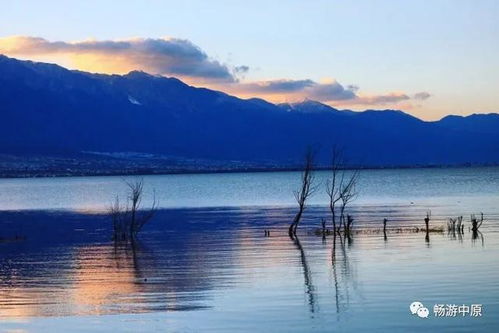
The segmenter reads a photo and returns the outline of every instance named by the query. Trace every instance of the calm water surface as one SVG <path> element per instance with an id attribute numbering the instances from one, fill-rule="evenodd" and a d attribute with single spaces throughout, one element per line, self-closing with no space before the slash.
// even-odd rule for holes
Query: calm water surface
<path id="1" fill-rule="evenodd" d="M 362 172 L 359 184 L 360 195 L 356 203 L 380 205 L 413 203 L 425 206 L 436 204 L 465 204 L 480 209 L 497 204 L 499 197 L 499 167 L 484 168 L 414 169 L 367 170 Z M 147 196 L 151 197 L 154 190 L 162 208 L 193 207 L 281 206 L 294 204 L 293 192 L 299 185 L 300 178 L 298 172 L 276 172 L 269 173 L 198 174 L 194 175 L 160 175 L 143 177 L 146 185 Z M 123 181 L 124 177 L 83 177 L 20 179 L 0 179 L 0 210 L 53 209 L 94 210 L 102 210 L 107 208 L 117 194 L 124 194 L 127 188 Z M 311 204 L 327 204 L 327 198 L 324 191 L 319 191 L 311 200 Z M 328 172 L 317 172 L 317 183 L 325 184 Z"/>
<path id="2" fill-rule="evenodd" d="M 314 235 L 321 218 L 328 218 L 324 195 L 319 191 L 305 215 L 297 241 L 288 238 L 286 228 L 294 213 L 292 191 L 297 185 L 298 173 L 273 173 L 153 176 L 145 177 L 146 187 L 154 189 L 162 207 L 134 246 L 110 242 L 110 220 L 97 212 L 106 208 L 113 196 L 125 190 L 120 177 L 36 179 L 0 179 L 0 237 L 12 240 L 0 242 L 0 331 L 116 331 L 231 332 L 240 331 L 275 332 L 388 331 L 418 331 L 423 330 L 496 332 L 499 325 L 499 208 L 499 168 L 463 169 L 375 170 L 361 173 L 359 198 L 350 211 L 356 219 L 357 232 L 350 240 Z M 463 235 L 444 232 L 430 234 L 428 240 L 422 232 L 397 232 L 398 228 L 422 227 L 422 219 L 427 209 L 432 209 L 432 226 L 444 225 L 449 216 L 465 215 L 466 228 Z M 432 305 L 437 304 L 483 304 L 482 317 L 435 318 Z M 469 230 L 469 214 L 483 211 L 486 221 L 475 238 Z M 417 299 L 430 309 L 430 319 L 421 319 L 410 314 L 408 305 Z M 386 238 L 378 231 L 384 217 L 389 218 L 389 231 Z M 264 237 L 264 228 L 271 231 L 270 237 Z M 317 179 L 324 181 L 326 174 L 321 172 Z M 13 235 L 26 238 L 13 241 Z"/>

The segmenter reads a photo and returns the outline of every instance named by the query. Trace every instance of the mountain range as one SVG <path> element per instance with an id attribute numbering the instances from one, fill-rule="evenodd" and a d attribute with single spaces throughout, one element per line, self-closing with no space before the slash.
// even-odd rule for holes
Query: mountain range
<path id="1" fill-rule="evenodd" d="M 424 121 L 398 110 L 368 110 L 361 112 L 337 109 L 309 99 L 299 103 L 273 104 L 258 98 L 242 99 L 217 91 L 189 86 L 178 79 L 152 75 L 135 70 L 125 75 L 103 75 L 65 69 L 58 65 L 19 60 L 0 55 L 0 154 L 59 155 L 87 152 L 102 154 L 130 152 L 175 157 L 192 160 L 250 163 L 252 165 L 294 165 L 300 161 L 306 148 L 310 146 L 316 150 L 318 164 L 327 164 L 332 145 L 342 146 L 349 160 L 358 165 L 373 167 L 454 165 L 469 164 L 499 164 L 499 114 L 476 114 L 469 116 L 448 116 L 438 121 Z"/>

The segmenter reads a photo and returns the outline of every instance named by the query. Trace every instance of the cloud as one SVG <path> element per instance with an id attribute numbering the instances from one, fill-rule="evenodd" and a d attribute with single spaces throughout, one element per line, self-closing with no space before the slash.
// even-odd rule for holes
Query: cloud
<path id="1" fill-rule="evenodd" d="M 311 80 L 276 80 L 260 81 L 248 83 L 243 83 L 238 86 L 248 92 L 259 93 L 277 93 L 296 92 L 309 87 L 315 83 Z"/>
<path id="2" fill-rule="evenodd" d="M 352 90 L 350 91 L 356 92 L 360 89 L 357 85 L 353 85 L 351 84 L 347 86 L 347 89 Z"/>
<path id="3" fill-rule="evenodd" d="M 250 69 L 249 66 L 241 65 L 242 66 L 238 66 L 234 67 L 234 71 L 237 73 L 247 73 L 249 70 Z"/>
<path id="4" fill-rule="evenodd" d="M 139 69 L 154 74 L 200 79 L 206 81 L 214 81 L 233 82 L 237 80 L 227 66 L 211 58 L 197 46 L 185 39 L 169 38 L 162 39 L 140 38 L 121 40 L 111 40 L 99 41 L 93 40 L 74 42 L 65 42 L 61 41 L 53 42 L 41 38 L 20 36 L 0 38 L 0 52 L 7 55 L 35 57 L 52 56 L 71 62 L 73 66 L 81 70 L 108 73 L 126 73 L 130 71 Z M 234 72 L 245 72 L 250 69 L 245 66 L 237 66 Z"/>
<path id="5" fill-rule="evenodd" d="M 315 99 L 326 102 L 348 100 L 352 100 L 357 98 L 357 96 L 354 89 L 349 88 L 345 88 L 338 82 L 335 81 L 330 83 L 320 83 L 315 85 L 310 89 L 309 94 L 310 92 L 309 98 Z"/>
<path id="6" fill-rule="evenodd" d="M 387 105 L 394 107 L 410 106 L 410 99 L 424 101 L 432 96 L 424 91 L 411 95 L 401 92 L 393 92 L 376 95 L 364 94 L 357 85 L 350 84 L 345 86 L 333 79 L 319 82 L 311 79 L 278 79 L 258 81 L 246 81 L 245 76 L 250 70 L 249 65 L 229 66 L 210 57 L 200 48 L 188 40 L 175 38 L 136 38 L 120 40 L 90 40 L 73 42 L 57 41 L 53 42 L 42 38 L 22 36 L 0 38 L 0 52 L 10 56 L 55 62 L 63 66 L 91 72 L 122 74 L 135 70 L 140 70 L 153 74 L 177 77 L 193 85 L 218 89 L 242 97 L 257 97 L 264 98 L 272 102 L 286 102 L 299 101 L 307 98 L 337 106 L 364 106 Z"/>
<path id="7" fill-rule="evenodd" d="M 426 100 L 432 96 L 430 93 L 426 92 L 422 91 L 424 92 L 419 92 L 415 94 L 414 94 L 413 98 L 417 100 Z"/>
<path id="8" fill-rule="evenodd" d="M 281 101 L 298 100 L 306 98 L 315 99 L 321 101 L 335 101 L 352 99 L 356 98 L 355 92 L 349 89 L 344 87 L 339 83 L 335 81 L 324 83 L 319 83 L 310 79 L 296 80 L 281 79 L 279 80 L 272 80 L 240 83 L 230 86 L 229 90 L 234 93 L 246 96 L 257 96 L 266 97 L 273 100 L 280 97 Z"/>
<path id="9" fill-rule="evenodd" d="M 366 106 L 387 105 L 403 107 L 407 107 L 412 104 L 406 102 L 412 99 L 408 94 L 401 92 L 393 92 L 377 95 L 367 95 L 359 93 L 360 88 L 355 85 L 350 85 L 344 86 L 336 80 L 330 80 L 323 82 L 317 82 L 311 79 L 295 80 L 279 79 L 281 80 L 273 80 L 239 83 L 224 86 L 219 88 L 239 96 L 246 97 L 254 97 L 256 96 L 267 99 L 273 102 L 294 102 L 306 99 L 310 99 L 338 106 Z"/>
<path id="10" fill-rule="evenodd" d="M 358 96 L 356 100 L 355 99 L 355 104 L 368 105 L 378 105 L 395 104 L 404 101 L 410 100 L 410 97 L 404 93 L 393 92 L 388 94 L 374 95 Z"/>

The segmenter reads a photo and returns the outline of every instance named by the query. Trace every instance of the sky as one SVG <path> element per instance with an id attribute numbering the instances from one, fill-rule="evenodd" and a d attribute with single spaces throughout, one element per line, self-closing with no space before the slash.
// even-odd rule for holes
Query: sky
<path id="1" fill-rule="evenodd" d="M 0 53 L 16 58 L 57 63 L 69 68 L 94 72 L 123 74 L 133 70 L 142 70 L 154 74 L 177 77 L 192 85 L 213 88 L 244 98 L 259 97 L 274 102 L 296 102 L 307 98 L 320 101 L 341 109 L 400 109 L 426 120 L 437 120 L 449 114 L 467 115 L 474 113 L 499 112 L 499 1 L 492 0 L 374 1 L 293 1 L 237 1 L 126 1 L 48 1 L 0 0 Z"/>

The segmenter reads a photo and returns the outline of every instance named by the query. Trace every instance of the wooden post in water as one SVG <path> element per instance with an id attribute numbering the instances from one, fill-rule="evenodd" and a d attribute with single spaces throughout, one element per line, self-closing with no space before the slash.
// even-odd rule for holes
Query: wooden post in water
<path id="1" fill-rule="evenodd" d="M 384 239 L 386 242 L 387 238 L 386 231 L 387 220 L 388 219 L 384 218 L 383 223 L 383 229 Z"/>
<path id="2" fill-rule="evenodd" d="M 431 216 L 431 211 L 428 211 L 425 218 L 424 219 L 425 224 L 426 228 L 426 231 L 428 234 L 429 230 L 429 224 Z"/>
<path id="3" fill-rule="evenodd" d="M 353 225 L 353 221 L 354 221 L 353 217 L 347 214 L 347 220 L 346 229 L 346 233 L 350 234 L 352 225 Z"/>
<path id="4" fill-rule="evenodd" d="M 431 211 L 428 211 L 424 220 L 425 221 L 426 229 L 426 233 L 425 240 L 428 244 L 430 240 L 429 237 L 429 224 L 431 216 Z"/>

